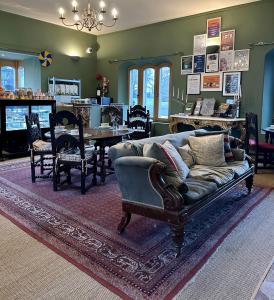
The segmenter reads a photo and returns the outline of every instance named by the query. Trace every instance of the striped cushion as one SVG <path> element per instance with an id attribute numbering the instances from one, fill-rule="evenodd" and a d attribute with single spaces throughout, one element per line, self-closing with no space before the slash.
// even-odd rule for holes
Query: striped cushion
<path id="1" fill-rule="evenodd" d="M 78 149 L 73 150 L 71 149 L 70 151 L 58 153 L 58 159 L 63 161 L 80 162 L 81 160 L 80 150 Z M 90 148 L 85 148 L 85 160 L 89 160 L 92 159 L 92 158 L 95 153 L 95 148 L 93 147 L 88 147 Z"/>

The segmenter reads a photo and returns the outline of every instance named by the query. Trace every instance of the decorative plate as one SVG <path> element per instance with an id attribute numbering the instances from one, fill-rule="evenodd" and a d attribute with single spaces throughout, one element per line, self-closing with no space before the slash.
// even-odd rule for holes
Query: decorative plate
<path id="1" fill-rule="evenodd" d="M 53 60 L 52 54 L 50 52 L 46 51 L 42 51 L 39 55 L 38 58 L 40 62 L 43 67 L 47 67 L 50 66 Z"/>

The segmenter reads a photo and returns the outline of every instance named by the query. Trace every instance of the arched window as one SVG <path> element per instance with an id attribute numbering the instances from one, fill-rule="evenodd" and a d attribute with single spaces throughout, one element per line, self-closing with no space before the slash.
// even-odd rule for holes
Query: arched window
<path id="1" fill-rule="evenodd" d="M 13 91 L 18 88 L 23 88 L 24 86 L 24 68 L 21 61 L 4 60 L 0 60 L 0 78 L 1 86 L 7 91 Z"/>
<path id="2" fill-rule="evenodd" d="M 14 91 L 16 86 L 16 70 L 14 67 L 8 66 L 5 66 L 1 67 L 1 84 L 3 88 L 7 91 Z"/>
<path id="3" fill-rule="evenodd" d="M 24 75 L 25 75 L 24 71 L 24 67 L 23 66 L 19 66 L 18 69 L 18 88 L 24 88 L 24 84 L 25 80 Z"/>
<path id="4" fill-rule="evenodd" d="M 160 65 L 154 65 L 136 66 L 129 68 L 129 104 L 132 106 L 138 104 L 146 106 L 150 113 L 150 115 L 155 121 L 160 120 L 168 119 L 169 116 L 170 100 L 171 68 L 170 64 L 162 64 Z"/>

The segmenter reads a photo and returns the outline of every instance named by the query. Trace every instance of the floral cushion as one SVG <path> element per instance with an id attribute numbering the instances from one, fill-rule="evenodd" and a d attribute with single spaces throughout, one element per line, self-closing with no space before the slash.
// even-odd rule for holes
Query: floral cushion
<path id="1" fill-rule="evenodd" d="M 34 151 L 39 152 L 51 152 L 52 150 L 52 148 L 51 143 L 43 141 L 44 140 L 37 140 L 33 142 L 33 147 Z"/>
<path id="2" fill-rule="evenodd" d="M 80 162 L 81 160 L 80 150 L 78 148 L 76 149 L 70 149 L 70 150 L 66 152 L 62 152 L 58 153 L 58 159 L 64 161 Z M 92 159 L 94 154 L 95 154 L 95 148 L 93 147 L 86 147 L 85 150 L 85 160 L 90 160 Z"/>

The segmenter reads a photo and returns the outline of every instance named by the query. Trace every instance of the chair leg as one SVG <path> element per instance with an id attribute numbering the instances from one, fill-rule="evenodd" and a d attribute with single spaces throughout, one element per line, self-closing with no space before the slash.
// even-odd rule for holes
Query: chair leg
<path id="1" fill-rule="evenodd" d="M 119 225 L 117 229 L 119 234 L 122 234 L 129 223 L 131 219 L 131 213 L 123 211 L 123 215 Z"/>
<path id="2" fill-rule="evenodd" d="M 42 176 L 44 173 L 44 156 L 42 155 L 40 155 L 40 172 Z"/>
<path id="3" fill-rule="evenodd" d="M 53 179 L 52 177 L 53 183 L 53 190 L 56 191 L 57 191 L 57 187 L 58 183 L 57 185 L 58 177 L 58 172 L 57 168 L 58 168 L 56 165 L 56 161 L 57 160 L 53 159 Z"/>
<path id="4" fill-rule="evenodd" d="M 31 152 L 30 160 L 31 166 L 31 173 L 32 183 L 35 183 L 36 178 L 35 173 L 35 159 L 34 154 L 32 149 Z"/>
<path id="5" fill-rule="evenodd" d="M 71 184 L 71 169 L 68 167 L 66 171 L 67 179 L 67 183 L 70 184 Z"/>
<path id="6" fill-rule="evenodd" d="M 252 174 L 251 176 L 250 176 L 245 179 L 246 183 L 246 186 L 248 190 L 248 193 L 251 193 L 253 186 L 253 180 L 254 178 Z"/>
<path id="7" fill-rule="evenodd" d="M 181 253 L 181 249 L 184 239 L 184 224 L 170 224 L 171 234 L 172 239 L 175 245 L 176 255 L 176 257 L 179 257 Z"/>
<path id="8" fill-rule="evenodd" d="M 93 185 L 97 185 L 97 155 L 94 155 L 93 160 L 93 177 L 92 181 Z"/>
<path id="9" fill-rule="evenodd" d="M 83 196 L 86 192 L 85 182 L 86 180 L 86 176 L 85 172 L 81 172 L 81 194 L 83 194 Z"/>

